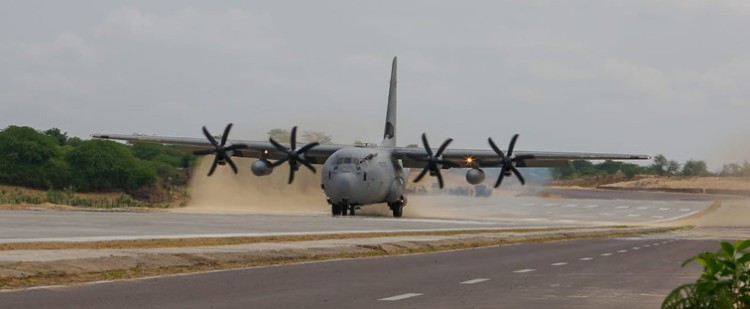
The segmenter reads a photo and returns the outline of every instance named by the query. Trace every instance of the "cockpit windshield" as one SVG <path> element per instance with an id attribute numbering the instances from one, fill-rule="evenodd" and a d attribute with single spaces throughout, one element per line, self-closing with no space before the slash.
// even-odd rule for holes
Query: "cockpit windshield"
<path id="1" fill-rule="evenodd" d="M 336 162 L 337 165 L 346 164 L 352 164 L 358 161 L 351 157 L 344 157 L 342 158 L 338 158 Z"/>

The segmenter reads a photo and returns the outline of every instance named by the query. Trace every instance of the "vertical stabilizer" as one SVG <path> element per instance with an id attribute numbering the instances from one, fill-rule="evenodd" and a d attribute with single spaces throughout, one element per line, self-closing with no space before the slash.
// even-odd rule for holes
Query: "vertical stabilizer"
<path id="1" fill-rule="evenodd" d="M 396 131 L 397 109 L 397 57 L 393 58 L 389 92 L 384 135 L 384 139 L 381 146 L 390 147 L 396 147 Z"/>

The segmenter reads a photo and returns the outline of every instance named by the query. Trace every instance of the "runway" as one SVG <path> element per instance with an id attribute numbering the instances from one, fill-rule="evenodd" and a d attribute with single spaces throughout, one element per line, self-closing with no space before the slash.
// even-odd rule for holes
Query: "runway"
<path id="1" fill-rule="evenodd" d="M 603 225 L 636 224 L 672 220 L 700 212 L 711 205 L 711 201 L 700 201 L 597 199 L 569 199 L 530 197 L 465 198 L 449 196 L 414 196 L 405 210 L 405 218 L 396 219 L 371 210 L 383 210 L 386 206 L 376 205 L 361 210 L 359 216 L 349 217 L 331 217 L 326 205 L 319 206 L 320 211 L 295 213 L 288 215 L 268 215 L 245 213 L 216 214 L 173 212 L 147 213 L 38 211 L 0 211 L 0 243 L 39 241 L 78 241 L 130 239 L 247 236 L 329 233 L 347 233 L 429 230 L 512 228 L 527 227 L 592 226 Z"/>
<path id="2" fill-rule="evenodd" d="M 681 269 L 681 261 L 701 251 L 715 250 L 718 245 L 715 241 L 701 241 L 646 237 L 647 238 L 582 240 L 541 244 L 518 245 L 443 253 L 322 262 L 285 266 L 226 271 L 49 289 L 38 289 L 0 294 L 0 303 L 11 308 L 39 308 L 62 307 L 90 308 L 391 308 L 657 308 L 669 290 L 680 284 L 695 280 L 700 269 L 695 264 Z"/>

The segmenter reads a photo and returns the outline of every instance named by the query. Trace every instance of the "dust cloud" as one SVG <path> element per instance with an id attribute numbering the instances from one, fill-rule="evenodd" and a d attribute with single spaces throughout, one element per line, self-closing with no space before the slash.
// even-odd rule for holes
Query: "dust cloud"
<path id="1" fill-rule="evenodd" d="M 300 169 L 295 175 L 294 181 L 291 185 L 287 184 L 289 168 L 286 164 L 276 168 L 270 176 L 258 177 L 250 173 L 249 166 L 256 159 L 232 158 L 237 165 L 239 173 L 235 175 L 229 166 L 218 166 L 213 176 L 207 177 L 213 158 L 208 156 L 201 159 L 192 176 L 188 188 L 190 196 L 190 201 L 186 207 L 175 210 L 182 212 L 217 213 L 291 214 L 317 214 L 330 213 L 330 208 L 326 202 L 324 193 L 320 186 L 320 176 L 304 168 Z"/>

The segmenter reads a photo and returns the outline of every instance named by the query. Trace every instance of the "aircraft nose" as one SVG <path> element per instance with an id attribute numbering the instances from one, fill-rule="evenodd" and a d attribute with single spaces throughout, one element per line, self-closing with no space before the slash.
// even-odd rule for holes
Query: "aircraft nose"
<path id="1" fill-rule="evenodd" d="M 352 198 L 352 193 L 353 185 L 355 178 L 354 173 L 338 173 L 333 176 L 332 183 L 330 198 L 334 200 L 339 201 L 346 199 L 349 200 Z"/>

